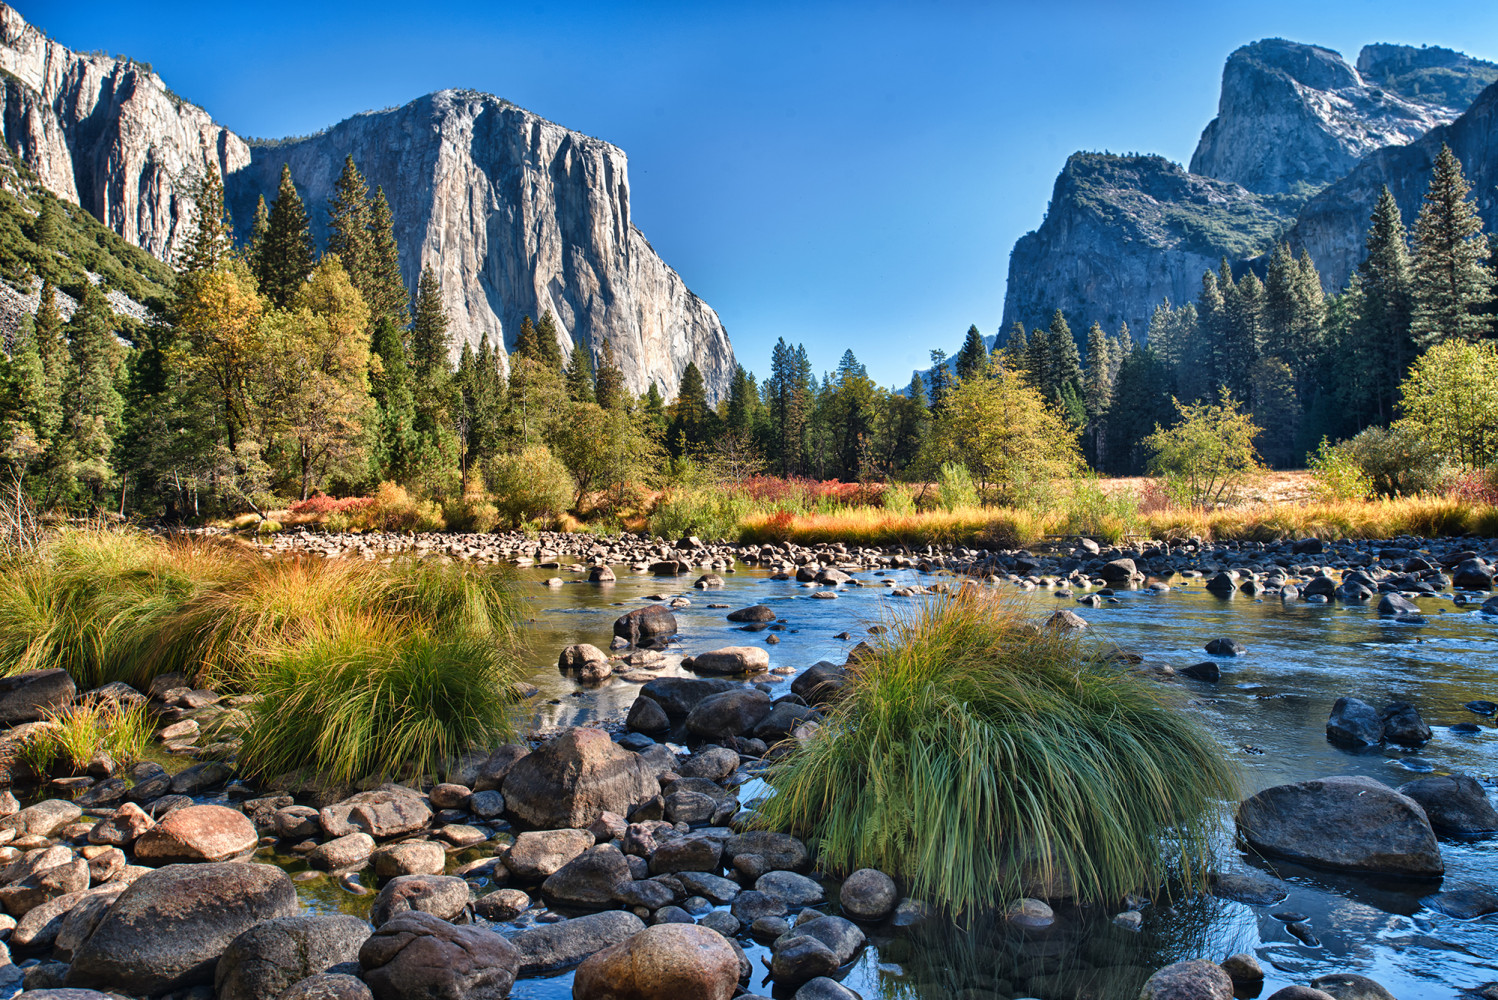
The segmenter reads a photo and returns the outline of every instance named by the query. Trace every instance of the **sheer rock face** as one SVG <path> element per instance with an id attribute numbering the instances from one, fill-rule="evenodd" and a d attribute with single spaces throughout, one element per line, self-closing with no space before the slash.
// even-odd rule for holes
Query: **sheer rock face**
<path id="1" fill-rule="evenodd" d="M 355 116 L 312 138 L 255 148 L 251 165 L 228 179 L 232 214 L 242 227 L 250 224 L 258 196 L 274 197 L 283 163 L 289 164 L 320 239 L 325 238 L 326 206 L 347 156 L 351 153 L 371 188 L 382 187 L 390 205 L 407 285 L 414 288 L 422 266 L 431 266 L 440 278 L 454 336 L 454 357 L 465 341 L 476 345 L 484 333 L 513 347 L 524 314 L 536 319 L 550 310 L 566 354 L 583 343 L 597 356 L 607 338 L 633 391 L 644 392 L 653 379 L 673 396 L 687 363 L 696 361 L 714 401 L 725 392 L 734 367 L 732 349 L 718 316 L 661 259 L 632 222 L 626 155 L 613 145 L 564 128 L 489 94 L 449 89 L 423 97 L 400 108 Z"/>
<path id="2" fill-rule="evenodd" d="M 1294 217 L 1289 211 L 1237 185 L 1189 173 L 1161 157 L 1079 153 L 1071 156 L 1056 183 L 1047 214 L 1040 228 L 1019 238 L 1011 254 L 1001 334 L 1017 319 L 1030 328 L 1045 328 L 1054 309 L 1061 308 L 1078 335 L 1096 320 L 1112 333 L 1125 321 L 1137 339 L 1143 337 L 1154 308 L 1166 297 L 1177 305 L 1196 300 L 1204 270 L 1215 269 L 1224 255 L 1232 260 L 1261 253 Z"/>
<path id="3" fill-rule="evenodd" d="M 1468 110 L 1450 124 L 1436 128 L 1412 144 L 1381 149 L 1365 157 L 1348 175 L 1330 186 L 1306 203 L 1287 238 L 1310 251 L 1327 288 L 1342 288 L 1365 255 L 1365 236 L 1374 207 L 1383 187 L 1387 185 L 1400 208 L 1407 229 L 1412 230 L 1425 195 L 1436 157 L 1443 143 L 1448 144 L 1462 165 L 1477 207 L 1488 228 L 1498 224 L 1498 83 L 1485 89 Z"/>
<path id="4" fill-rule="evenodd" d="M 1224 70 L 1218 116 L 1206 127 L 1190 164 L 1190 172 L 1234 182 L 1254 192 L 1275 194 L 1322 186 L 1344 176 L 1366 153 L 1388 146 L 1406 144 L 1460 113 L 1437 100 L 1411 99 L 1365 81 L 1336 51 L 1273 38 L 1243 46 L 1230 56 Z M 1381 55 L 1368 58 L 1369 68 L 1382 72 L 1394 64 L 1395 46 L 1379 46 Z"/>
<path id="5" fill-rule="evenodd" d="M 553 313 L 565 353 L 582 344 L 597 354 L 607 338 L 632 390 L 643 393 L 654 380 L 670 399 L 688 363 L 697 362 L 713 402 L 724 396 L 736 362 L 720 319 L 655 252 L 631 218 L 626 156 L 610 144 L 570 131 L 492 96 L 470 91 L 441 91 L 394 110 L 361 114 L 312 137 L 253 148 L 176 95 L 143 63 L 75 52 L 49 39 L 0 2 L 0 119 L 6 143 L 52 192 L 85 208 L 121 235 L 168 261 L 192 231 L 191 193 L 212 162 L 224 177 L 231 212 L 245 235 L 259 194 L 274 198 L 282 162 L 290 163 L 320 241 L 326 237 L 327 202 L 346 155 L 352 153 L 372 187 L 382 186 L 391 206 L 405 279 L 413 289 L 423 266 L 432 266 L 441 279 L 453 337 L 453 357 L 484 334 L 513 346 L 523 317 Z"/>
<path id="6" fill-rule="evenodd" d="M 211 162 L 225 175 L 250 164 L 250 148 L 237 136 L 215 123 L 206 112 L 177 98 L 148 66 L 130 60 L 78 53 L 48 39 L 10 7 L 0 3 L 0 119 L 6 142 L 52 193 L 79 204 L 126 239 L 167 260 L 192 228 L 191 195 Z"/>
<path id="7" fill-rule="evenodd" d="M 1124 321 L 1141 338 L 1153 309 L 1167 296 L 1176 306 L 1197 299 L 1203 272 L 1226 257 L 1240 267 L 1271 250 L 1274 239 L 1287 234 L 1292 246 L 1309 249 L 1329 290 L 1339 290 L 1361 258 L 1364 233 L 1381 185 L 1388 182 L 1412 226 L 1441 140 L 1451 141 L 1468 172 L 1485 218 L 1492 218 L 1498 159 L 1493 133 L 1486 130 L 1498 97 L 1482 89 L 1498 77 L 1498 66 L 1448 50 L 1394 45 L 1365 46 L 1354 69 L 1334 51 L 1272 38 L 1234 51 L 1224 69 L 1219 115 L 1205 130 L 1188 171 L 1159 157 L 1077 153 L 1067 160 L 1040 228 L 1020 238 L 1011 254 L 1001 336 L 1015 320 L 1044 328 L 1053 309 L 1060 307 L 1077 333 L 1096 321 L 1112 332 Z"/>

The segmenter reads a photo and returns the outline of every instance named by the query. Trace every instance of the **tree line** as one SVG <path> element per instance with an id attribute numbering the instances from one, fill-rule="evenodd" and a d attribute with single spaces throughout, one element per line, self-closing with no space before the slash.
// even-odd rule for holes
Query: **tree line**
<path id="1" fill-rule="evenodd" d="M 933 350 L 933 367 L 900 391 L 878 386 L 850 349 L 834 370 L 816 377 L 804 346 L 777 341 L 763 382 L 740 364 L 716 407 L 696 365 L 690 363 L 669 403 L 654 383 L 639 397 L 630 391 L 611 345 L 579 342 L 568 356 L 553 316 L 525 317 L 509 354 L 487 334 L 454 355 L 438 277 L 426 268 L 412 293 L 403 282 L 388 204 L 348 158 L 328 205 L 327 245 L 320 249 L 288 168 L 271 203 L 260 200 L 247 243 L 235 245 L 217 173 L 210 171 L 195 196 L 196 229 L 177 261 L 176 293 L 161 320 L 119 337 L 104 294 L 89 288 L 65 323 L 49 283 L 0 367 L 0 452 L 14 483 L 45 507 L 128 510 L 173 519 L 255 510 L 323 492 L 360 495 L 391 482 L 432 503 L 460 506 L 465 497 L 543 490 L 530 507 L 607 514 L 639 505 L 643 492 L 691 464 L 734 478 L 762 472 L 848 481 L 933 478 L 944 463 L 962 463 L 986 489 L 1009 490 L 1086 463 L 1113 475 L 1144 472 L 1151 433 L 1178 420 L 1177 400 L 1241 404 L 1262 430 L 1255 444 L 1271 464 L 1298 465 L 1323 437 L 1338 439 L 1396 418 L 1401 382 L 1430 346 L 1494 337 L 1493 260 L 1460 165 L 1443 147 L 1411 239 L 1387 189 L 1369 221 L 1365 259 L 1343 292 L 1327 296 L 1310 256 L 1279 243 L 1259 270 L 1207 271 L 1195 303 L 1159 305 L 1143 338 L 1093 325 L 1079 339 L 1059 309 L 1044 330 L 1015 324 L 991 352 L 975 326 L 954 358 Z"/>

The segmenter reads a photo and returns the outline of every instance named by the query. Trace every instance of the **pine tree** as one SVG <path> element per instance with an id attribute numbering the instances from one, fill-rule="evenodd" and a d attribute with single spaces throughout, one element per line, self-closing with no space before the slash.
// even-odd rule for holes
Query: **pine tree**
<path id="1" fill-rule="evenodd" d="M 404 283 L 400 266 L 398 245 L 394 236 L 392 216 L 382 188 L 378 188 L 369 201 L 368 218 L 369 228 L 368 233 L 369 253 L 367 271 L 367 287 L 360 288 L 370 312 L 372 323 L 378 323 L 383 318 L 387 318 L 398 328 L 404 328 L 409 321 L 409 293 Z"/>
<path id="2" fill-rule="evenodd" d="M 1011 326 L 1003 351 L 1004 364 L 1012 370 L 1017 371 L 1023 369 L 1028 347 L 1028 340 L 1024 324 L 1017 319 Z"/>
<path id="3" fill-rule="evenodd" d="M 931 412 L 936 415 L 944 411 L 945 404 L 955 387 L 953 374 L 949 368 L 947 355 L 944 350 L 934 349 L 929 354 L 931 363 L 930 376 Z"/>
<path id="4" fill-rule="evenodd" d="M 451 350 L 447 316 L 441 301 L 441 287 L 433 270 L 428 266 L 423 269 L 418 285 L 414 318 L 411 330 L 410 351 L 413 374 L 418 383 L 431 380 L 439 374 L 447 374 Z"/>
<path id="5" fill-rule="evenodd" d="M 988 362 L 988 352 L 985 342 L 976 325 L 971 325 L 964 342 L 955 359 L 956 374 L 958 379 L 965 380 L 970 378 L 986 369 Z"/>
<path id="6" fill-rule="evenodd" d="M 258 199 L 252 226 L 249 243 L 245 252 L 245 259 L 253 273 L 259 273 L 264 253 L 266 235 L 269 228 L 269 209 L 263 193 Z"/>
<path id="7" fill-rule="evenodd" d="M 569 362 L 564 372 L 568 395 L 574 402 L 589 402 L 596 401 L 597 392 L 594 369 L 589 349 L 580 341 L 574 348 Z"/>
<path id="8" fill-rule="evenodd" d="M 194 223 L 193 233 L 177 256 L 177 268 L 182 275 L 191 276 L 214 270 L 232 255 L 233 245 L 230 221 L 225 206 L 223 185 L 216 166 L 212 163 L 199 181 L 193 193 Z"/>
<path id="9" fill-rule="evenodd" d="M 89 285 L 69 325 L 69 362 L 62 393 L 63 421 L 60 452 L 64 489 L 75 484 L 89 490 L 96 505 L 115 476 L 110 460 L 115 440 L 122 430 L 124 404 L 115 382 L 122 356 L 120 345 L 109 325 L 109 308 L 100 291 Z"/>
<path id="10" fill-rule="evenodd" d="M 310 230 L 308 217 L 294 183 L 288 165 L 283 164 L 277 198 L 271 207 L 264 239 L 256 254 L 256 277 L 262 293 L 278 308 L 287 308 L 312 271 L 316 261 L 316 249 Z"/>
<path id="11" fill-rule="evenodd" d="M 564 360 L 556 326 L 552 313 L 548 309 L 535 326 L 535 341 L 538 359 L 553 370 L 560 373 L 563 369 Z"/>
<path id="12" fill-rule="evenodd" d="M 668 446 L 676 457 L 694 453 L 708 441 L 712 431 L 712 411 L 708 405 L 704 380 L 700 370 L 694 362 L 689 362 L 683 372 L 676 400 L 669 406 L 670 420 L 667 439 Z"/>
<path id="13" fill-rule="evenodd" d="M 52 403 L 47 411 L 49 415 L 37 429 L 41 437 L 50 438 L 55 436 L 61 424 L 62 412 L 60 405 L 63 384 L 68 366 L 68 344 L 63 331 L 64 325 L 56 304 L 56 290 L 50 281 L 44 280 L 33 328 L 37 351 L 42 368 L 44 395 Z"/>
<path id="14" fill-rule="evenodd" d="M 61 211 L 55 198 L 48 195 L 43 195 L 37 217 L 32 224 L 32 242 L 43 251 L 56 251 L 61 225 Z"/>
<path id="15" fill-rule="evenodd" d="M 1051 360 L 1050 343 L 1047 331 L 1037 328 L 1031 330 L 1027 343 L 1022 368 L 1026 381 L 1049 399 L 1053 383 Z"/>
<path id="16" fill-rule="evenodd" d="M 1365 385 L 1372 398 L 1372 415 L 1380 423 L 1391 421 L 1398 388 L 1416 353 L 1411 335 L 1411 265 L 1407 237 L 1400 210 L 1390 190 L 1385 185 L 1375 207 L 1365 241 L 1366 255 L 1358 270 L 1361 297 L 1355 336 L 1348 346 L 1352 362 L 1358 370 L 1353 378 Z"/>
<path id="17" fill-rule="evenodd" d="M 513 357 L 520 358 L 527 358 L 541 364 L 540 350 L 537 340 L 535 328 L 529 316 L 524 315 L 514 343 L 510 352 Z"/>
<path id="18" fill-rule="evenodd" d="M 641 401 L 641 408 L 644 423 L 651 438 L 659 444 L 664 438 L 667 426 L 667 418 L 665 412 L 665 403 L 656 382 L 652 380 Z"/>
<path id="19" fill-rule="evenodd" d="M 1069 389 L 1073 398 L 1081 399 L 1083 381 L 1080 356 L 1075 339 L 1062 311 L 1058 309 L 1053 312 L 1047 336 L 1048 371 L 1050 380 L 1048 395 L 1059 395 Z"/>
<path id="20" fill-rule="evenodd" d="M 737 364 L 730 382 L 729 391 L 724 411 L 724 421 L 727 430 L 737 433 L 746 433 L 750 428 L 750 408 L 752 404 L 750 378 L 742 364 Z"/>
<path id="21" fill-rule="evenodd" d="M 354 286 L 368 302 L 372 278 L 371 208 L 367 186 L 350 153 L 328 204 L 329 218 L 327 253 L 337 255 Z"/>
<path id="22" fill-rule="evenodd" d="M 418 447 L 415 428 L 416 418 L 410 368 L 400 328 L 387 316 L 375 321 L 371 349 L 380 362 L 371 380 L 371 391 L 377 407 L 377 438 L 373 459 L 377 479 L 406 483 L 410 480 Z"/>
<path id="23" fill-rule="evenodd" d="M 1300 282 L 1300 271 L 1287 240 L 1275 243 L 1267 269 L 1265 282 L 1264 325 L 1265 329 L 1264 354 L 1286 360 L 1297 354 L 1296 339 L 1299 333 L 1298 287 Z"/>
<path id="24" fill-rule="evenodd" d="M 1486 335 L 1488 323 L 1482 312 L 1492 299 L 1494 278 L 1486 265 L 1488 245 L 1459 160 L 1444 143 L 1435 161 L 1431 182 L 1415 226 L 1411 290 L 1413 303 L 1411 329 L 1416 342 L 1424 346 L 1454 338 L 1474 342 Z"/>
<path id="25" fill-rule="evenodd" d="M 598 404 L 606 410 L 620 409 L 624 407 L 627 399 L 623 372 L 619 365 L 609 340 L 605 337 L 595 378 L 595 397 Z"/>

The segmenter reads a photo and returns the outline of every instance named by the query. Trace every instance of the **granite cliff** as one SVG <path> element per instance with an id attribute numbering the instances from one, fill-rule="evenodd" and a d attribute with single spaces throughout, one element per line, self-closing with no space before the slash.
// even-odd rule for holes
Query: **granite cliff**
<path id="1" fill-rule="evenodd" d="M 389 201 L 407 283 L 413 288 L 422 266 L 431 265 L 441 280 L 457 351 L 464 340 L 476 344 L 484 332 L 512 346 L 523 316 L 552 312 L 567 353 L 581 342 L 597 353 L 608 339 L 634 392 L 644 392 L 652 379 L 672 396 L 687 364 L 695 360 L 715 401 L 725 391 L 736 364 L 727 335 L 717 316 L 656 253 L 632 220 L 626 155 L 612 144 L 566 129 L 494 96 L 452 89 L 420 98 L 398 109 L 358 115 L 310 138 L 254 147 L 250 164 L 227 178 L 232 217 L 247 225 L 260 194 L 273 200 L 282 164 L 289 164 L 320 240 L 325 237 L 326 207 L 347 155 L 352 155 L 372 189 L 381 186 Z"/>
<path id="2" fill-rule="evenodd" d="M 1159 157 L 1076 153 L 1063 168 L 1041 227 L 1018 240 L 1011 254 L 1001 331 L 1018 319 L 1030 327 L 1045 325 L 1052 310 L 1061 307 L 1077 332 L 1098 320 L 1111 331 L 1124 321 L 1141 337 L 1151 312 L 1166 297 L 1179 304 L 1198 295 L 1202 272 L 1226 257 L 1237 263 L 1261 256 L 1282 236 L 1311 250 L 1329 290 L 1338 290 L 1360 258 L 1364 230 L 1381 183 L 1391 183 L 1411 224 L 1428 180 L 1430 161 L 1443 136 L 1461 135 L 1459 153 L 1473 177 L 1485 214 L 1491 211 L 1498 152 L 1482 143 L 1488 106 L 1498 66 L 1445 49 L 1373 44 L 1362 49 L 1356 68 L 1325 48 L 1273 39 L 1244 46 L 1231 55 L 1224 70 L 1218 117 L 1205 129 L 1188 171 Z M 1470 112 L 1457 119 L 1480 92 Z"/>
<path id="3" fill-rule="evenodd" d="M 290 162 L 320 237 L 326 222 L 326 201 L 346 154 L 352 153 L 372 185 L 382 185 L 393 212 L 404 275 L 411 287 L 425 265 L 441 276 L 454 334 L 454 355 L 485 333 L 513 345 L 522 314 L 554 313 L 565 351 L 583 343 L 595 351 L 608 339 L 633 390 L 644 391 L 653 380 L 671 397 L 688 362 L 697 362 L 713 401 L 724 395 L 735 365 L 731 344 L 717 314 L 659 257 L 631 219 L 626 156 L 618 147 L 556 125 L 493 96 L 467 91 L 441 91 L 394 110 L 359 115 L 312 137 L 254 147 L 170 91 L 146 63 L 69 50 L 30 25 L 13 9 L 0 2 L 0 125 L 12 152 L 54 195 L 82 206 L 119 235 L 167 261 L 188 234 L 191 193 L 212 162 L 224 177 L 233 215 L 242 225 L 250 221 L 258 194 L 273 196 L 281 162 Z"/>

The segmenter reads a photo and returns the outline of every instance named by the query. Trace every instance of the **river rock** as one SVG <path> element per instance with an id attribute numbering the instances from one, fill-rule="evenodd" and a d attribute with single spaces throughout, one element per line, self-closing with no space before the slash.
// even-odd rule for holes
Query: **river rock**
<path id="1" fill-rule="evenodd" d="M 312 976 L 293 985 L 280 995 L 276 1000 L 373 1000 L 373 995 L 365 983 L 353 975 L 337 973 L 326 973 Z"/>
<path id="2" fill-rule="evenodd" d="M 638 916 L 621 910 L 613 910 L 540 925 L 518 932 L 510 939 L 520 951 L 520 976 L 531 976 L 573 967 L 589 956 L 610 946 L 626 940 L 644 930 L 646 926 Z"/>
<path id="3" fill-rule="evenodd" d="M 31 908 L 16 924 L 7 942 L 12 948 L 41 949 L 54 945 L 63 927 L 72 913 L 98 897 L 106 907 L 128 887 L 122 884 L 96 886 L 56 897 Z"/>
<path id="4" fill-rule="evenodd" d="M 741 855 L 752 855 L 762 858 L 768 870 L 780 870 L 804 873 L 811 870 L 811 855 L 806 845 L 794 836 L 781 832 L 760 830 L 747 832 L 730 837 L 723 843 L 722 854 L 725 861 L 732 862 Z"/>
<path id="5" fill-rule="evenodd" d="M 643 694 L 638 695 L 632 704 L 626 719 L 626 727 L 634 732 L 649 733 L 661 733 L 670 727 L 670 719 L 661 705 L 652 698 Z"/>
<path id="6" fill-rule="evenodd" d="M 1399 786 L 1399 792 L 1418 803 L 1424 810 L 1433 827 L 1446 832 L 1460 834 L 1475 834 L 1498 830 L 1498 810 L 1494 809 L 1482 785 L 1468 774 L 1424 778 Z"/>
<path id="7" fill-rule="evenodd" d="M 833 978 L 823 976 L 807 981 L 796 992 L 792 1000 L 861 1000 L 860 995 Z"/>
<path id="8" fill-rule="evenodd" d="M 327 870 L 340 870 L 363 866 L 369 859 L 375 848 L 374 839 L 361 831 L 330 840 L 318 845 L 306 856 L 311 867 Z"/>
<path id="9" fill-rule="evenodd" d="M 565 646 L 561 651 L 558 661 L 558 669 L 563 672 L 587 670 L 590 664 L 608 664 L 608 655 L 597 647 L 590 644 L 582 643 Z"/>
<path id="10" fill-rule="evenodd" d="M 509 993 L 520 968 L 521 954 L 515 945 L 499 934 L 478 926 L 456 926 L 427 913 L 413 912 L 398 915 L 379 928 L 360 948 L 358 958 L 364 980 L 376 1000 L 503 1000 Z"/>
<path id="11" fill-rule="evenodd" d="M 660 844 L 651 855 L 649 861 L 651 874 L 658 875 L 684 871 L 716 872 L 721 866 L 721 845 L 719 841 L 706 836 L 693 835 L 666 841 Z"/>
<path id="12" fill-rule="evenodd" d="M 292 986 L 311 976 L 330 971 L 334 966 L 356 962 L 362 945 L 372 932 L 370 925 L 355 917 L 343 915 L 304 915 L 267 920 L 243 932 L 232 941 L 218 962 L 214 978 L 215 1000 L 260 1000 L 277 997 Z"/>
<path id="13" fill-rule="evenodd" d="M 1221 669 L 1215 661 L 1205 661 L 1178 670 L 1180 676 L 1209 683 L 1217 683 L 1221 678 Z"/>
<path id="14" fill-rule="evenodd" d="M 728 621 L 738 623 L 764 623 L 773 622 L 776 618 L 775 611 L 769 605 L 758 604 L 736 610 L 726 616 Z"/>
<path id="15" fill-rule="evenodd" d="M 730 680 L 715 678 L 662 677 L 651 680 L 642 687 L 640 694 L 656 701 L 671 719 L 685 719 L 696 706 L 710 696 L 740 689 L 740 684 Z"/>
<path id="16" fill-rule="evenodd" d="M 1233 1000 L 1234 994 L 1232 980 L 1221 967 L 1209 961 L 1197 959 L 1174 963 L 1153 974 L 1145 983 L 1139 995 L 1139 1000 Z"/>
<path id="17" fill-rule="evenodd" d="M 738 956 L 731 944 L 720 934 L 705 927 L 680 924 L 658 924 L 589 957 L 575 972 L 573 991 L 574 1000 L 688 1000 L 730 1000 L 737 989 L 740 969 Z"/>
<path id="18" fill-rule="evenodd" d="M 639 645 L 643 642 L 658 642 L 678 632 L 677 621 L 671 611 L 660 605 L 652 605 L 627 613 L 616 620 L 613 629 L 613 634 L 635 645 Z"/>
<path id="19" fill-rule="evenodd" d="M 52 837 L 60 830 L 79 819 L 83 810 L 75 803 L 60 799 L 47 799 L 22 809 L 0 819 L 0 831 L 13 830 L 17 839 L 28 836 Z"/>
<path id="20" fill-rule="evenodd" d="M 432 819 L 432 810 L 419 794 L 411 789 L 396 785 L 388 786 L 360 793 L 320 810 L 319 822 L 328 837 L 342 837 L 357 832 L 363 832 L 378 840 L 392 839 L 425 829 Z"/>
<path id="21" fill-rule="evenodd" d="M 22 879 L 0 888 L 0 904 L 9 915 L 22 919 L 36 908 L 65 896 L 81 893 L 89 887 L 90 877 L 88 862 L 81 858 L 73 858 L 68 851 L 69 858 L 61 863 L 38 867 L 33 873 Z"/>
<path id="22" fill-rule="evenodd" d="M 817 905 L 826 900 L 825 892 L 820 884 L 807 876 L 787 871 L 771 871 L 756 880 L 754 887 L 757 891 L 781 900 L 793 909 Z"/>
<path id="23" fill-rule="evenodd" d="M 1394 996 L 1380 984 L 1368 977 L 1351 973 L 1336 973 L 1315 978 L 1311 982 L 1311 987 L 1321 991 L 1337 1000 L 1395 1000 Z"/>
<path id="24" fill-rule="evenodd" d="M 1219 572 L 1206 583 L 1206 589 L 1211 593 L 1220 597 L 1231 596 L 1237 589 L 1237 584 L 1233 577 L 1224 572 Z"/>
<path id="25" fill-rule="evenodd" d="M 574 727 L 517 761 L 504 780 L 503 793 L 508 811 L 532 827 L 584 829 L 604 811 L 627 815 L 632 806 L 659 793 L 659 785 L 649 767 L 635 754 L 616 745 L 605 731 Z"/>
<path id="26" fill-rule="evenodd" d="M 292 881 L 282 870 L 267 865 L 222 862 L 167 866 L 141 875 L 105 912 L 91 935 L 77 948 L 66 978 L 66 985 L 154 995 L 211 981 L 219 957 L 237 936 L 262 921 L 295 915 L 298 905 Z"/>
<path id="27" fill-rule="evenodd" d="M 407 875 L 441 875 L 445 869 L 446 856 L 442 845 L 431 841 L 409 841 L 387 845 L 374 852 L 372 859 L 377 877 L 392 878 Z"/>
<path id="28" fill-rule="evenodd" d="M 735 646 L 702 653 L 682 660 L 683 668 L 701 674 L 721 676 L 734 676 L 761 673 L 767 671 L 770 665 L 768 651 L 760 647 Z"/>
<path id="29" fill-rule="evenodd" d="M 1237 828 L 1249 845 L 1265 854 L 1336 869 L 1415 877 L 1439 877 L 1445 870 L 1434 833 L 1421 805 L 1373 778 L 1336 776 L 1268 788 L 1242 802 L 1237 813 Z"/>
<path id="30" fill-rule="evenodd" d="M 1380 714 L 1385 740 L 1402 746 L 1417 747 L 1429 741 L 1432 736 L 1432 730 L 1424 722 L 1416 708 L 1411 704 L 1404 702 L 1395 702 L 1386 706 Z"/>
<path id="31" fill-rule="evenodd" d="M 76 694 L 76 686 L 66 669 L 52 668 L 22 672 L 0 678 L 0 723 L 8 726 L 41 720 L 48 714 L 66 706 Z"/>
<path id="32" fill-rule="evenodd" d="M 191 862 L 214 862 L 223 861 L 253 852 L 258 842 L 258 836 L 251 821 L 237 810 L 217 805 L 193 805 L 175 810 L 135 840 L 134 854 L 141 862 L 158 865 Z"/>
<path id="33" fill-rule="evenodd" d="M 1208 642 L 1205 646 L 1205 651 L 1211 656 L 1240 656 L 1246 653 L 1247 649 L 1235 640 L 1224 637 L 1219 637 Z"/>
<path id="34" fill-rule="evenodd" d="M 700 778 L 719 783 L 738 769 L 740 762 L 738 752 L 719 746 L 707 746 L 692 755 L 678 766 L 678 773 L 687 778 Z"/>
<path id="35" fill-rule="evenodd" d="M 546 878 L 542 885 L 542 891 L 549 900 L 583 909 L 598 908 L 613 905 L 622 885 L 632 881 L 630 868 L 623 853 L 614 844 L 606 843 L 590 847 L 567 862 Z"/>
<path id="36" fill-rule="evenodd" d="M 705 698 L 692 709 L 686 720 L 687 730 L 705 739 L 719 739 L 747 734 L 771 712 L 771 701 L 767 693 L 751 688 L 740 688 Z"/>
<path id="37" fill-rule="evenodd" d="M 884 873 L 874 869 L 856 870 L 845 880 L 840 890 L 839 899 L 843 912 L 857 920 L 872 921 L 881 920 L 892 912 L 899 899 L 898 891 L 894 880 Z"/>
<path id="38" fill-rule="evenodd" d="M 825 661 L 821 661 L 808 668 L 794 679 L 791 684 L 791 691 L 810 705 L 826 705 L 836 700 L 847 684 L 845 668 Z"/>
<path id="39" fill-rule="evenodd" d="M 478 769 L 472 783 L 474 793 L 500 790 L 506 777 L 515 764 L 530 753 L 530 747 L 518 744 L 506 744 L 495 749 Z"/>
<path id="40" fill-rule="evenodd" d="M 1383 740 L 1384 725 L 1379 712 L 1367 703 L 1355 698 L 1343 696 L 1334 703 L 1326 725 L 1327 738 L 1334 743 L 1355 747 L 1379 745 Z"/>
<path id="41" fill-rule="evenodd" d="M 463 917 L 470 904 L 470 890 L 467 882 L 460 877 L 436 875 L 410 875 L 393 878 L 382 887 L 371 905 L 370 921 L 379 928 L 392 919 L 409 912 L 419 912 L 431 914 L 445 921 L 456 921 Z"/>
<path id="42" fill-rule="evenodd" d="M 793 987 L 819 977 L 830 976 L 840 967 L 836 955 L 827 945 L 814 938 L 799 934 L 792 937 L 777 940 L 770 963 L 770 976 L 779 985 Z"/>

